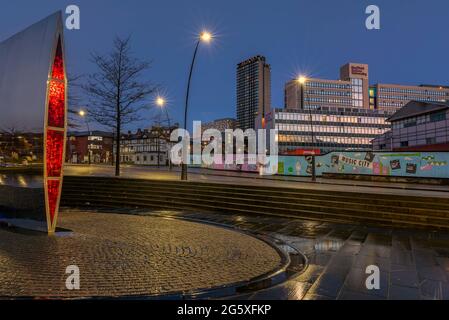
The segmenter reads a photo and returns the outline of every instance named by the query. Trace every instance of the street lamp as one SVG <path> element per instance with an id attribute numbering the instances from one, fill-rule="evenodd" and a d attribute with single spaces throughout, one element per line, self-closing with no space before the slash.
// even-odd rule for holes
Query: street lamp
<path id="1" fill-rule="evenodd" d="M 160 96 L 159 95 L 156 99 L 156 104 L 160 107 L 164 107 L 166 102 L 164 98 Z"/>
<path id="2" fill-rule="evenodd" d="M 159 95 L 156 99 L 156 105 L 162 109 L 165 109 L 165 111 L 167 119 L 168 126 L 169 128 L 171 127 L 170 118 L 168 113 L 168 109 L 166 107 L 166 99 L 160 96 Z"/>
<path id="3" fill-rule="evenodd" d="M 190 86 L 193 70 L 199 46 L 201 42 L 205 43 L 209 43 L 213 40 L 213 35 L 207 31 L 203 31 L 197 38 L 196 44 L 190 68 L 186 94 L 185 100 L 184 121 L 184 130 L 187 131 L 187 117 L 189 97 L 190 90 Z M 187 174 L 188 168 L 187 164 L 183 160 L 182 165 L 181 176 L 181 180 L 188 180 L 188 172 Z M 190 146 L 190 141 L 188 141 L 188 146 Z M 188 152 L 185 149 L 184 152 Z M 190 152 L 189 155 L 190 157 Z"/>
<path id="4" fill-rule="evenodd" d="M 307 82 L 307 78 L 305 76 L 301 76 L 298 78 L 298 82 L 302 85 L 303 85 Z"/>
<path id="5" fill-rule="evenodd" d="M 88 142 L 87 140 L 88 156 L 88 164 L 91 165 L 91 151 L 89 148 L 89 144 L 90 128 L 87 115 L 87 112 L 83 110 L 80 110 L 79 112 L 79 116 L 83 118 L 84 118 L 88 132 L 88 138 L 87 136 Z"/>
<path id="6" fill-rule="evenodd" d="M 300 106 L 301 110 L 304 110 L 304 95 L 305 93 L 304 86 L 308 80 L 306 76 L 300 76 L 297 81 L 300 85 L 301 104 Z M 312 181 L 316 183 L 316 167 L 315 150 L 312 150 L 312 164 L 311 162 L 312 170 Z M 313 123 L 312 114 L 310 106 L 309 106 L 308 110 L 309 110 L 310 121 L 311 131 L 311 140 L 312 148 L 314 148 L 314 136 Z"/>
<path id="7" fill-rule="evenodd" d="M 212 42 L 211 41 L 213 37 L 211 33 L 207 31 L 203 31 L 200 35 L 200 40 L 206 43 Z"/>
<path id="8" fill-rule="evenodd" d="M 165 109 L 165 113 L 167 118 L 167 121 L 169 132 L 171 131 L 171 125 L 170 118 L 168 113 L 168 109 L 166 106 L 166 100 L 164 97 L 160 96 L 158 96 L 155 101 L 156 106 L 157 106 L 162 109 Z M 167 153 L 169 165 L 169 169 L 170 171 L 172 170 L 172 166 L 170 154 L 170 147 L 169 149 L 170 142 L 170 138 L 168 138 L 166 142 L 168 147 L 167 149 Z M 159 156 L 159 142 L 160 144 L 159 138 L 161 137 L 158 137 L 158 158 Z M 159 157 L 158 159 L 158 168 L 159 166 Z"/>

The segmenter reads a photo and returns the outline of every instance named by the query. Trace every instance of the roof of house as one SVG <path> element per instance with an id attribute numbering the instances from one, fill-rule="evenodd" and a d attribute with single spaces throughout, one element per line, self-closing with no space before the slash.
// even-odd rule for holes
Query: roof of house
<path id="1" fill-rule="evenodd" d="M 158 127 L 154 126 L 150 128 L 142 130 L 143 129 L 139 129 L 134 133 L 133 134 L 130 130 L 126 133 L 122 133 L 121 137 L 122 137 L 123 140 L 130 140 L 143 139 L 156 138 L 161 137 L 161 132 L 166 132 L 164 133 L 170 132 L 176 128 L 178 127 L 170 127 L 172 128 L 164 127 Z"/>
<path id="2" fill-rule="evenodd" d="M 449 104 L 446 102 L 437 103 L 435 102 L 430 103 L 417 101 L 411 101 L 391 116 L 387 121 L 392 122 L 407 118 L 414 117 L 420 115 L 432 113 L 444 110 L 449 108 Z"/>
<path id="3" fill-rule="evenodd" d="M 112 139 L 113 135 L 111 132 L 100 131 L 96 130 L 98 131 L 93 130 L 95 131 L 72 132 L 68 132 L 68 134 L 66 134 L 70 137 L 72 136 L 79 137 L 92 136 L 111 137 Z"/>

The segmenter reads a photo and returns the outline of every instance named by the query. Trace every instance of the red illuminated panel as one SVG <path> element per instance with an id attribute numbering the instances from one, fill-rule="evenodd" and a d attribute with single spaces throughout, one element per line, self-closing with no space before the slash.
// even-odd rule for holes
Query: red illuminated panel
<path id="1" fill-rule="evenodd" d="M 49 180 L 47 183 L 48 198 L 49 212 L 51 220 L 51 224 L 53 224 L 56 211 L 57 204 L 59 196 L 59 188 L 60 182 L 57 180 Z"/>
<path id="2" fill-rule="evenodd" d="M 46 150 L 47 156 L 46 160 L 47 174 L 48 177 L 60 177 L 61 173 L 63 159 L 64 141 L 64 134 L 65 133 L 49 129 L 47 131 Z"/>
<path id="3" fill-rule="evenodd" d="M 53 79 L 64 80 L 65 76 L 64 75 L 64 64 L 62 50 L 61 41 L 59 38 L 53 66 L 52 73 L 52 77 Z"/>
<path id="4" fill-rule="evenodd" d="M 48 88 L 49 99 L 48 116 L 48 126 L 63 128 L 65 124 L 65 84 L 60 81 L 50 80 Z"/>
<path id="5" fill-rule="evenodd" d="M 62 182 L 62 172 L 66 123 L 65 124 L 66 108 L 66 90 L 67 92 L 65 77 L 64 62 L 61 39 L 59 37 L 50 76 L 48 80 L 48 94 L 47 117 L 46 137 L 45 146 L 46 158 L 45 162 L 47 188 L 46 193 L 48 210 L 47 215 L 50 224 L 48 227 L 49 232 L 54 232 L 56 224 L 55 219 L 58 211 L 57 207 L 60 196 L 59 190 Z"/>

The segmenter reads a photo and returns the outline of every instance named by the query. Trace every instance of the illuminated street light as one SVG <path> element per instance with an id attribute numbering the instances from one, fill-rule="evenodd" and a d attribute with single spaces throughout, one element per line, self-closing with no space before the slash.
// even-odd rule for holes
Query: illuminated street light
<path id="1" fill-rule="evenodd" d="M 89 143 L 90 129 L 89 123 L 88 121 L 87 112 L 83 110 L 80 110 L 78 114 L 83 118 L 84 118 L 88 132 L 88 141 Z M 89 148 L 89 144 L 87 144 L 88 148 L 88 164 L 91 165 L 91 150 Z"/>
<path id="2" fill-rule="evenodd" d="M 165 111 L 167 119 L 168 126 L 169 128 L 171 127 L 170 120 L 167 107 L 166 108 L 167 99 L 161 96 L 157 96 L 156 100 L 155 101 L 156 106 L 157 106 L 162 109 L 165 109 Z"/>
<path id="3" fill-rule="evenodd" d="M 156 99 L 156 105 L 160 107 L 164 107 L 166 102 L 166 101 L 163 97 L 159 96 Z"/>
<path id="4" fill-rule="evenodd" d="M 305 93 L 304 86 L 308 80 L 308 78 L 302 75 L 300 76 L 299 76 L 297 80 L 300 86 L 301 104 L 300 108 L 304 111 L 304 97 Z M 311 163 L 312 169 L 312 181 L 315 182 L 316 180 L 316 164 L 315 151 L 313 150 L 311 155 L 312 159 Z M 310 106 L 308 107 L 310 119 L 311 133 L 311 140 L 312 148 L 314 148 L 314 138 L 313 119 L 312 114 Z"/>
<path id="5" fill-rule="evenodd" d="M 209 43 L 213 40 L 213 35 L 207 31 L 203 31 L 198 37 L 195 48 L 191 64 L 190 69 L 187 88 L 186 93 L 185 103 L 184 118 L 184 130 L 187 131 L 187 122 L 188 106 L 191 80 L 194 66 L 199 46 L 200 42 Z M 188 172 L 187 174 L 188 168 L 187 163 L 183 162 L 181 172 L 181 180 L 188 180 Z M 190 140 L 188 144 L 190 147 Z"/>
<path id="6" fill-rule="evenodd" d="M 307 82 L 307 78 L 305 76 L 302 76 L 298 77 L 298 82 L 301 84 L 305 84 Z"/>
<path id="7" fill-rule="evenodd" d="M 200 40 L 207 43 L 212 42 L 210 41 L 214 38 L 213 37 L 211 33 L 207 31 L 203 31 L 200 35 Z"/>
<path id="8" fill-rule="evenodd" d="M 168 127 L 169 133 L 171 133 L 171 125 L 170 118 L 168 113 L 168 109 L 166 106 L 166 100 L 165 98 L 161 96 L 157 96 L 155 103 L 159 108 L 164 109 L 166 114 Z M 171 172 L 172 168 L 172 165 L 171 160 L 170 153 L 171 146 L 170 139 L 167 139 L 168 149 L 168 153 L 167 153 L 169 165 L 169 169 Z M 158 168 L 160 159 L 159 154 L 159 149 L 160 141 L 159 143 L 160 135 L 158 138 L 157 150 L 158 148 Z"/>

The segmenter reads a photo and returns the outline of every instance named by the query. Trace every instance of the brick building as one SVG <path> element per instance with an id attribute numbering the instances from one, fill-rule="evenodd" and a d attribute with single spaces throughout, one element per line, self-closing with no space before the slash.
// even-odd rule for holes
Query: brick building
<path id="1" fill-rule="evenodd" d="M 113 134 L 108 132 L 98 131 L 92 131 L 88 132 L 71 132 L 67 134 L 66 162 L 75 164 L 88 163 L 100 164 L 101 163 L 112 163 L 113 145 Z"/>

